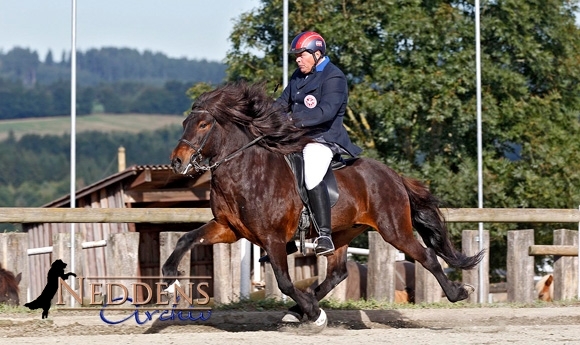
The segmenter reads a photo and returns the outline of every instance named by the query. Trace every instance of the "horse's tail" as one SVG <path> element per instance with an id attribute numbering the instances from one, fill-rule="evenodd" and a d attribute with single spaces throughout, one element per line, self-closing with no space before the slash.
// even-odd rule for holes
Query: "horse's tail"
<path id="1" fill-rule="evenodd" d="M 426 246 L 432 248 L 436 254 L 445 260 L 451 267 L 463 269 L 473 269 L 482 259 L 484 254 L 483 250 L 473 256 L 468 256 L 461 252 L 457 251 L 449 239 L 449 233 L 442 214 L 438 206 L 440 202 L 435 196 L 431 194 L 427 187 L 419 181 L 408 177 L 402 177 L 402 181 L 410 200 L 412 224 L 422 238 Z"/>

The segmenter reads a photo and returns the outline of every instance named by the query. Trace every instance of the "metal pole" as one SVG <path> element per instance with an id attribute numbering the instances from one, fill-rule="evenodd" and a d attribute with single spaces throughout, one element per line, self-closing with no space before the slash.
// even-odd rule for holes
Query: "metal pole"
<path id="1" fill-rule="evenodd" d="M 288 0 L 283 0 L 283 40 L 282 38 L 283 45 L 283 88 L 287 87 L 288 81 L 288 47 L 287 43 L 288 33 Z"/>
<path id="2" fill-rule="evenodd" d="M 477 105 L 477 144 L 478 176 L 478 208 L 483 208 L 483 180 L 482 145 L 482 135 L 481 92 L 481 59 L 480 36 L 480 4 L 479 0 L 475 0 L 475 18 L 476 52 L 476 83 Z M 483 286 L 484 272 L 485 266 L 483 260 L 479 266 L 479 302 L 484 304 L 485 299 Z M 483 250 L 483 223 L 479 222 L 479 251 Z"/>
<path id="3" fill-rule="evenodd" d="M 70 144 L 71 148 L 70 152 L 71 158 L 70 172 L 71 176 L 70 181 L 70 208 L 76 208 L 76 183 L 75 185 L 76 177 L 76 0 L 72 0 L 72 10 L 71 19 L 72 23 L 71 34 L 71 140 Z M 71 258 L 70 266 L 71 272 L 75 272 L 75 223 L 70 223 L 70 236 Z M 70 279 L 70 286 L 73 290 L 75 287 L 75 278 L 71 276 Z M 71 307 L 73 307 L 75 302 L 74 298 L 71 294 Z"/>
<path id="4" fill-rule="evenodd" d="M 251 290 L 251 243 L 247 239 L 243 238 L 240 245 L 241 246 L 240 253 L 241 266 L 240 271 L 241 276 L 240 279 L 240 297 L 243 299 L 249 299 Z"/>

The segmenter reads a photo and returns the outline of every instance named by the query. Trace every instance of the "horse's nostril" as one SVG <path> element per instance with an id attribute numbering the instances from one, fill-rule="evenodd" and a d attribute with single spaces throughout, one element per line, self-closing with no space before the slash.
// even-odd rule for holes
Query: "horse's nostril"
<path id="1" fill-rule="evenodd" d="M 180 159 L 176 157 L 172 161 L 172 165 L 174 169 L 177 169 L 181 167 L 182 163 Z"/>

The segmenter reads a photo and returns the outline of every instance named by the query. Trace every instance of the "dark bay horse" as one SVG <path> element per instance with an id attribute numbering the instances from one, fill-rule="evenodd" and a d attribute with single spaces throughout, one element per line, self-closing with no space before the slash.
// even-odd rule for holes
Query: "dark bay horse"
<path id="1" fill-rule="evenodd" d="M 356 159 L 335 173 L 340 193 L 338 201 L 332 209 L 332 235 L 336 250 L 328 259 L 326 280 L 311 292 L 303 292 L 294 287 L 289 276 L 285 245 L 295 234 L 303 204 L 298 192 L 294 176 L 284 157 L 288 153 L 301 151 L 308 139 L 303 129 L 297 129 L 287 116 L 274 107 L 273 100 L 265 93 L 263 85 L 239 82 L 224 85 L 197 98 L 183 124 L 183 134 L 171 155 L 171 163 L 175 173 L 187 175 L 198 171 L 211 170 L 211 209 L 215 218 L 206 224 L 182 236 L 162 269 L 164 277 L 178 276 L 177 267 L 184 254 L 194 246 L 221 243 L 232 243 L 243 238 L 263 248 L 269 256 L 280 290 L 298 304 L 289 310 L 300 319 L 304 314 L 317 325 L 325 325 L 325 315 L 317 303 L 347 276 L 346 262 L 348 245 L 357 236 L 370 228 L 379 232 L 383 239 L 421 264 L 435 276 L 449 300 L 453 302 L 466 299 L 474 287 L 449 280 L 438 263 L 437 256 L 443 258 L 450 266 L 461 269 L 472 269 L 482 260 L 483 252 L 470 257 L 456 250 L 450 241 L 448 231 L 438 207 L 438 201 L 423 184 L 416 180 L 402 176 L 378 161 L 365 158 Z M 425 248 L 414 236 L 413 227 L 424 240 Z M 315 237 L 312 229 L 309 237 Z M 166 279 L 170 284 L 175 279 Z"/>
<path id="2" fill-rule="evenodd" d="M 0 263 L 0 304 L 4 303 L 9 305 L 18 306 L 19 304 L 19 289 L 18 285 L 21 280 L 21 273 L 15 276 L 12 272 L 4 269 Z"/>

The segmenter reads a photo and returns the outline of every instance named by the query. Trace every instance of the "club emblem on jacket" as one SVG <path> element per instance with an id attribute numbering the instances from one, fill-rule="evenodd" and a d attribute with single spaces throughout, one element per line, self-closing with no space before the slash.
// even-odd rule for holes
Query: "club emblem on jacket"
<path id="1" fill-rule="evenodd" d="M 313 96 L 311 95 L 307 95 L 304 100 L 304 104 L 307 105 L 305 106 L 311 109 L 315 107 L 316 107 L 317 103 L 317 99 Z"/>

